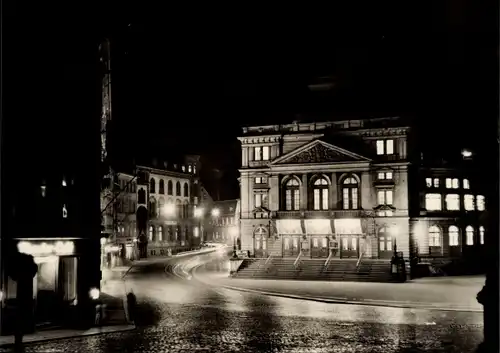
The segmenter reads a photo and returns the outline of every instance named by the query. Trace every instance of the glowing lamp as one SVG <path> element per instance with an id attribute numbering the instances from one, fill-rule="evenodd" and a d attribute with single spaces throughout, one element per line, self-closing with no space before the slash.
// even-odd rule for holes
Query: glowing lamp
<path id="1" fill-rule="evenodd" d="M 200 228 L 196 227 L 194 229 L 194 234 L 193 234 L 195 238 L 196 236 L 196 239 L 199 235 L 199 229 Z"/>
<path id="2" fill-rule="evenodd" d="M 472 152 L 469 150 L 462 150 L 462 156 L 466 158 L 468 158 L 472 156 Z"/>
<path id="3" fill-rule="evenodd" d="M 106 239 L 107 238 L 103 237 L 101 238 L 100 239 L 100 244 L 103 245 L 106 243 Z"/>
<path id="4" fill-rule="evenodd" d="M 201 208 L 196 208 L 194 212 L 195 217 L 202 217 L 203 213 L 203 209 Z"/>
<path id="5" fill-rule="evenodd" d="M 215 208 L 213 208 L 211 213 L 213 217 L 217 217 L 221 214 L 220 213 L 219 209 Z"/>
<path id="6" fill-rule="evenodd" d="M 100 294 L 100 290 L 96 288 L 91 288 L 89 292 L 89 295 L 92 300 L 96 300 L 99 299 Z"/>
<path id="7" fill-rule="evenodd" d="M 26 241 L 22 241 L 17 244 L 18 252 L 34 256 L 39 256 L 62 255 L 66 255 L 74 253 L 74 243 L 70 241 L 58 241 L 54 244 L 44 242 L 40 244 L 36 244 Z"/>
<path id="8" fill-rule="evenodd" d="M 163 212 L 165 216 L 171 216 L 175 215 L 175 210 L 176 212 L 175 205 L 170 203 L 168 204 L 166 204 L 163 209 Z"/>
<path id="9" fill-rule="evenodd" d="M 230 227 L 230 234 L 233 238 L 237 238 L 239 232 L 237 228 L 236 227 L 232 227 L 231 229 Z"/>

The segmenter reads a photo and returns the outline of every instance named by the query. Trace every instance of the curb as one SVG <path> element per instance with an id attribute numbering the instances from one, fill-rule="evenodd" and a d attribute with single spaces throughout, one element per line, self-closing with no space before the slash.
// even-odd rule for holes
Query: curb
<path id="1" fill-rule="evenodd" d="M 122 325 L 118 326 L 108 326 L 92 328 L 82 332 L 78 333 L 65 333 L 63 329 L 59 334 L 56 334 L 52 337 L 41 337 L 39 338 L 35 337 L 31 339 L 25 336 L 23 340 L 23 345 L 40 343 L 50 341 L 83 337 L 93 336 L 103 334 L 122 332 L 134 330 L 136 329 L 136 325 Z M 6 340 L 13 341 L 6 343 L 2 343 L 0 338 L 0 348 L 5 348 L 14 346 L 14 336 L 4 336 Z M 47 331 L 48 334 L 52 331 Z"/>
<path id="2" fill-rule="evenodd" d="M 423 303 L 404 301 L 389 301 L 368 299 L 360 300 L 350 300 L 344 297 L 315 297 L 299 295 L 295 295 L 286 293 L 252 289 L 209 283 L 202 280 L 196 275 L 197 269 L 203 265 L 199 265 L 191 269 L 192 277 L 198 282 L 208 286 L 222 288 L 237 291 L 286 298 L 291 299 L 312 301 L 331 304 L 340 304 L 361 305 L 398 308 L 446 311 L 472 312 L 483 313 L 483 310 L 466 307 L 446 307 L 447 303 L 437 303 L 433 304 L 429 303 Z"/>

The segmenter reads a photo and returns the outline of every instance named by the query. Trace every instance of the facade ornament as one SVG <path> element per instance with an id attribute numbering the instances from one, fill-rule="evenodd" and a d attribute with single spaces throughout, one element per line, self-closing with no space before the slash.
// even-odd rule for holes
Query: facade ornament
<path id="1" fill-rule="evenodd" d="M 287 160 L 286 159 L 286 163 L 312 163 L 335 162 L 339 162 L 349 160 L 353 160 L 350 158 L 321 144 L 317 144 L 312 147 L 311 148 L 296 155 Z"/>

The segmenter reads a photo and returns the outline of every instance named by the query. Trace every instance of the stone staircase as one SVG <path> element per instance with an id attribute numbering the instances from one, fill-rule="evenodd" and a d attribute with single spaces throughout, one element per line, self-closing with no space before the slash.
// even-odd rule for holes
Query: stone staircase
<path id="1" fill-rule="evenodd" d="M 301 259 L 296 268 L 294 266 L 295 259 L 281 258 L 272 258 L 268 264 L 265 264 L 266 259 L 246 259 L 236 274 L 232 276 L 236 278 L 273 279 L 296 280 L 346 281 L 359 282 L 394 282 L 390 272 L 391 268 L 389 260 L 375 260 L 367 259 L 363 260 L 358 269 L 356 266 L 357 260 L 336 259 L 330 260 L 326 269 L 324 266 L 326 259 Z"/>

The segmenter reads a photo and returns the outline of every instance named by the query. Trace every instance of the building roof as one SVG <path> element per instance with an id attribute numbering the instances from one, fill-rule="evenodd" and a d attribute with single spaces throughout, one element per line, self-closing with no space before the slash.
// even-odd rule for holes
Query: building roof
<path id="1" fill-rule="evenodd" d="M 232 200 L 216 201 L 214 203 L 214 207 L 219 209 L 221 215 L 226 215 L 235 213 L 237 209 L 238 199 L 237 199 Z"/>

